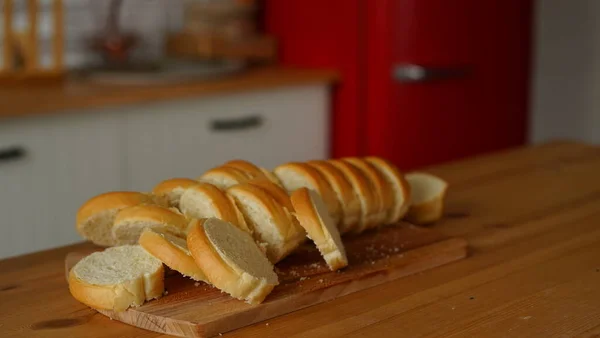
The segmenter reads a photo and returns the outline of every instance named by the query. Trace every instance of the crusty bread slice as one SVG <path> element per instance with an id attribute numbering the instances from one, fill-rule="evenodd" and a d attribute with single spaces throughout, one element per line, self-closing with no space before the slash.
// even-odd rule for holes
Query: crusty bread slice
<path id="1" fill-rule="evenodd" d="M 165 196 L 168 200 L 169 206 L 178 208 L 180 199 L 185 190 L 191 186 L 198 184 L 198 181 L 192 179 L 186 178 L 173 178 L 161 182 L 153 188 L 153 194 L 160 196 Z"/>
<path id="2" fill-rule="evenodd" d="M 257 242 L 266 244 L 266 254 L 270 261 L 276 263 L 285 257 L 302 243 L 306 238 L 304 230 L 299 226 L 288 210 L 278 203 L 265 190 L 248 183 L 234 186 L 228 189 L 226 192 L 232 196 L 246 220 L 247 225 L 251 230 L 254 237 Z"/>
<path id="3" fill-rule="evenodd" d="M 249 229 L 242 214 L 238 209 L 233 200 L 224 192 L 215 186 L 209 183 L 199 183 L 190 187 L 185 191 L 180 200 L 180 211 L 189 218 L 207 218 L 214 217 L 231 223 L 237 226 L 241 229 L 249 232 Z"/>
<path id="4" fill-rule="evenodd" d="M 274 267 L 264 255 L 250 235 L 230 223 L 213 218 L 199 220 L 193 220 L 187 240 L 188 247 L 195 261 L 206 274 L 208 279 L 211 284 L 235 298 L 245 300 L 249 303 L 254 304 L 261 303 L 278 283 L 278 278 L 274 271 Z"/>
<path id="5" fill-rule="evenodd" d="M 200 181 L 210 183 L 214 185 L 223 190 L 224 190 L 231 186 L 245 182 L 251 179 L 252 177 L 245 173 L 245 172 L 235 168 L 229 167 L 217 167 L 207 171 L 201 176 L 197 178 Z"/>
<path id="6" fill-rule="evenodd" d="M 361 205 L 358 197 L 353 190 L 353 187 L 340 170 L 332 164 L 325 161 L 311 161 L 307 163 L 320 172 L 330 185 L 335 192 L 342 210 L 340 224 L 339 222 L 338 228 L 341 234 L 348 232 L 360 222 L 361 214 Z"/>
<path id="7" fill-rule="evenodd" d="M 266 169 L 261 167 L 261 170 L 267 179 L 268 179 L 275 184 L 281 187 L 283 187 L 283 183 L 277 177 L 274 173 Z"/>
<path id="8" fill-rule="evenodd" d="M 183 275 L 197 281 L 207 282 L 206 276 L 194 260 L 187 246 L 186 239 L 174 236 L 168 233 L 153 229 L 147 228 L 142 233 L 139 239 L 139 244 L 150 254 L 161 261 L 171 269 L 179 272 Z"/>
<path id="9" fill-rule="evenodd" d="M 238 159 L 229 161 L 222 165 L 224 167 L 229 167 L 234 168 L 243 172 L 251 178 L 256 178 L 265 176 L 261 168 L 250 162 L 245 160 Z"/>
<path id="10" fill-rule="evenodd" d="M 339 169 L 352 186 L 353 190 L 360 202 L 361 208 L 361 217 L 359 223 L 353 228 L 349 230 L 354 233 L 360 233 L 376 224 L 376 220 L 371 216 L 377 214 L 378 206 L 375 202 L 376 200 L 375 192 L 371 188 L 366 177 L 357 167 L 350 163 L 336 159 L 332 159 L 327 161 Z"/>
<path id="11" fill-rule="evenodd" d="M 377 212 L 371 215 L 373 222 L 372 226 L 382 225 L 386 223 L 388 211 L 393 207 L 393 193 L 392 188 L 388 185 L 384 175 L 379 172 L 373 165 L 361 158 L 353 157 L 341 159 L 350 163 L 357 167 L 365 176 L 375 194 L 376 198 Z"/>
<path id="12" fill-rule="evenodd" d="M 93 253 L 79 261 L 71 270 L 68 277 L 69 289 L 75 299 L 95 309 L 119 311 L 124 311 L 131 306 L 140 306 L 146 301 L 161 297 L 164 291 L 164 271 L 163 264 L 138 245 L 126 245 L 107 249 L 101 252 Z"/>
<path id="13" fill-rule="evenodd" d="M 388 185 L 392 188 L 394 200 L 393 205 L 389 210 L 386 223 L 391 224 L 397 223 L 408 211 L 410 204 L 410 186 L 398 168 L 388 161 L 378 157 L 368 157 L 364 159 L 371 164 L 384 175 Z"/>
<path id="14" fill-rule="evenodd" d="M 295 211 L 291 202 L 290 197 L 286 191 L 280 186 L 265 178 L 257 178 L 246 182 L 249 184 L 254 185 L 261 188 L 271 195 L 279 204 L 288 209 L 289 213 Z"/>
<path id="15" fill-rule="evenodd" d="M 445 181 L 438 177 L 424 172 L 411 172 L 406 175 L 406 179 L 410 185 L 411 191 L 411 204 L 408 212 L 405 218 L 410 222 L 422 225 L 432 223 L 440 219 L 443 215 L 444 201 L 448 185 Z"/>
<path id="16" fill-rule="evenodd" d="M 122 209 L 144 203 L 149 204 L 157 203 L 163 206 L 167 204 L 165 200 L 154 195 L 137 192 L 109 192 L 94 197 L 82 205 L 77 214 L 76 229 L 82 236 L 98 245 L 105 246 L 111 246 L 115 244 L 112 234 L 112 228 L 114 220 L 118 212 Z"/>
<path id="17" fill-rule="evenodd" d="M 335 224 L 329 215 L 325 204 L 320 196 L 315 192 L 306 188 L 300 188 L 292 193 L 291 199 L 296 211 L 295 213 L 301 226 L 305 229 L 309 237 L 315 244 L 331 270 L 334 271 L 342 268 L 348 265 L 345 249 L 338 230 Z"/>
<path id="18" fill-rule="evenodd" d="M 274 169 L 274 173 L 282 183 L 285 189 L 290 193 L 291 193 L 297 189 L 304 187 L 314 190 L 322 197 L 328 208 L 330 214 L 335 223 L 338 224 L 341 218 L 341 208 L 335 192 L 324 177 L 317 170 L 305 163 L 288 163 L 279 166 Z"/>
<path id="19" fill-rule="evenodd" d="M 116 216 L 112 229 L 112 234 L 114 241 L 117 245 L 132 244 L 137 244 L 142 231 L 146 228 L 157 229 L 171 234 L 175 236 L 185 237 L 189 221 L 175 209 L 170 209 L 156 205 L 146 204 L 139 205 L 122 209 Z"/>

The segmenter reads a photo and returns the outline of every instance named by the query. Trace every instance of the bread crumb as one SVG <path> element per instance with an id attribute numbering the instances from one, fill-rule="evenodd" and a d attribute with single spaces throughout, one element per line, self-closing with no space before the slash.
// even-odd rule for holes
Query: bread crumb
<path id="1" fill-rule="evenodd" d="M 454 306 L 450 309 L 455 310 L 456 306 L 455 308 Z"/>
<path id="2" fill-rule="evenodd" d="M 319 283 L 323 283 L 323 279 L 319 279 Z"/>
<path id="3" fill-rule="evenodd" d="M 220 333 L 217 335 L 221 336 L 224 334 Z"/>
<path id="4" fill-rule="evenodd" d="M 392 250 L 395 252 L 399 252 L 399 249 L 400 248 L 396 247 Z"/>
<path id="5" fill-rule="evenodd" d="M 306 277 L 302 277 L 298 280 L 303 281 L 307 279 L 309 278 Z"/>
<path id="6" fill-rule="evenodd" d="M 194 285 L 196 287 L 197 287 L 201 284 L 199 282 L 195 282 Z"/>
<path id="7" fill-rule="evenodd" d="M 164 292 L 165 297 L 167 294 L 168 296 L 168 292 L 166 289 Z"/>
<path id="8" fill-rule="evenodd" d="M 526 317 L 521 317 L 521 319 L 526 320 L 527 320 L 532 318 L 532 316 L 524 316 Z"/>
<path id="9" fill-rule="evenodd" d="M 268 322 L 264 325 L 269 326 L 270 324 Z"/>
<path id="10" fill-rule="evenodd" d="M 370 264 L 373 265 L 375 264 L 375 261 L 371 261 Z"/>

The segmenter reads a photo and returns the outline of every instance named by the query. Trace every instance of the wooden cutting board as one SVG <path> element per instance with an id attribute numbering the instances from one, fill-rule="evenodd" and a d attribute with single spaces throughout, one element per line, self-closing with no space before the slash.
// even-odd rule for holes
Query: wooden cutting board
<path id="1" fill-rule="evenodd" d="M 281 282 L 261 305 L 250 305 L 235 299 L 204 283 L 198 283 L 172 272 L 167 274 L 165 281 L 166 291 L 164 297 L 120 313 L 111 311 L 98 310 L 103 314 L 113 319 L 142 328 L 171 335 L 190 337 L 209 337 L 272 318 L 300 309 L 375 286 L 394 279 L 413 274 L 464 258 L 467 254 L 467 242 L 460 238 L 448 238 L 433 230 L 419 227 L 406 223 L 402 223 L 392 226 L 387 226 L 355 236 L 343 237 L 349 260 L 349 266 L 338 272 L 330 272 L 314 246 L 308 244 L 275 266 Z M 72 266 L 89 252 L 76 252 L 68 255 L 66 261 L 67 273 Z"/>

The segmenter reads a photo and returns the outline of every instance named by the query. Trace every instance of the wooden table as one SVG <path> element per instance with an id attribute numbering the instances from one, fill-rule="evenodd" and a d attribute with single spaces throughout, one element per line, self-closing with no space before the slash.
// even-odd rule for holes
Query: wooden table
<path id="1" fill-rule="evenodd" d="M 598 337 L 600 333 L 600 148 L 574 143 L 556 142 L 550 144 L 504 152 L 432 168 L 429 170 L 447 179 L 451 184 L 445 220 L 434 226 L 440 231 L 467 238 L 471 246 L 470 258 L 361 292 L 223 335 L 239 337 L 414 337 L 421 336 L 456 337 Z M 75 247 L 66 247 L 12 259 L 0 261 L 0 337 L 157 337 L 156 333 L 135 328 L 109 319 L 78 303 L 69 295 L 64 277 L 64 256 Z"/>

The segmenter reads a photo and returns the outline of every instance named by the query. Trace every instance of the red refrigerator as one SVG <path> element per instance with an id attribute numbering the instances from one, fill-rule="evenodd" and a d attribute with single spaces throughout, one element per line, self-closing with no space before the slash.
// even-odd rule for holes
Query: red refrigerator
<path id="1" fill-rule="evenodd" d="M 333 90 L 331 157 L 377 155 L 390 159 L 402 168 L 408 169 L 447 161 L 523 144 L 526 138 L 532 17 L 533 7 L 532 0 L 483 1 L 479 0 L 266 0 L 265 5 L 265 26 L 267 31 L 279 39 L 281 63 L 288 66 L 329 68 L 338 69 L 341 79 Z"/>

